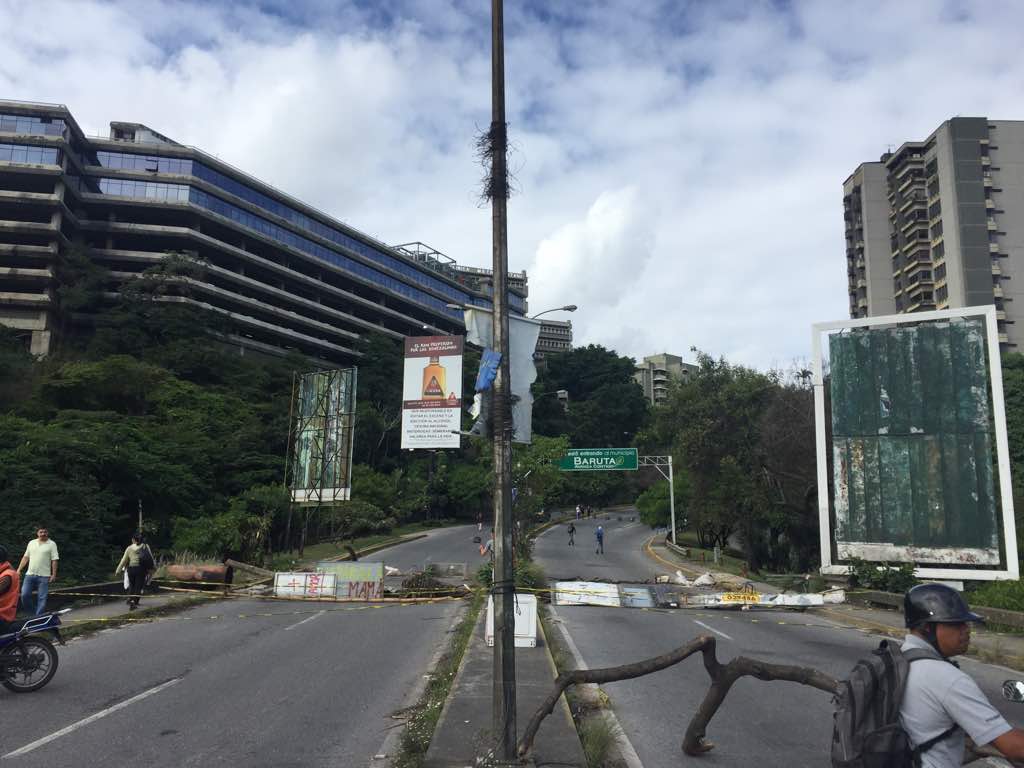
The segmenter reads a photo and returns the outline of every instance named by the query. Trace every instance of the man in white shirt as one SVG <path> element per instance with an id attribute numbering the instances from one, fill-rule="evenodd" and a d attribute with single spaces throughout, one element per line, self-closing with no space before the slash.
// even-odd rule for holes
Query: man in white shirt
<path id="1" fill-rule="evenodd" d="M 1011 727 L 988 700 L 975 681 L 947 659 L 967 652 L 970 640 L 970 624 L 983 622 L 982 617 L 972 612 L 957 591 L 944 584 L 921 584 L 907 592 L 904 602 L 905 623 L 911 631 L 906 637 L 902 650 L 920 649 L 933 653 L 935 657 L 917 660 L 911 663 L 900 711 L 901 721 L 912 745 L 919 751 L 922 768 L 957 768 L 962 764 L 966 732 L 979 747 L 990 743 L 1011 760 L 1024 760 L 1024 731 Z"/>
<path id="2" fill-rule="evenodd" d="M 37 538 L 29 542 L 17 570 L 19 575 L 27 568 L 27 573 L 22 581 L 21 594 L 21 602 L 26 611 L 30 609 L 29 603 L 33 591 L 37 592 L 37 601 L 35 615 L 40 615 L 44 612 L 48 595 L 49 585 L 56 581 L 59 558 L 59 554 L 55 542 L 50 539 L 46 528 L 41 527 L 37 531 Z"/>

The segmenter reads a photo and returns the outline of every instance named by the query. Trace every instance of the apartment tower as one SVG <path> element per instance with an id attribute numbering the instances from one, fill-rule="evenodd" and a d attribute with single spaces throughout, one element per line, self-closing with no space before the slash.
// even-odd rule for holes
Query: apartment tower
<path id="1" fill-rule="evenodd" d="M 981 117 L 957 117 L 946 121 L 923 142 L 907 142 L 894 151 L 884 153 L 879 162 L 862 163 L 844 183 L 844 210 L 850 315 L 855 318 L 888 314 L 994 304 L 997 310 L 1000 343 L 1004 349 L 1016 349 L 1024 340 L 1024 328 L 1016 321 L 1024 318 L 1024 187 L 1024 121 L 996 121 Z"/>

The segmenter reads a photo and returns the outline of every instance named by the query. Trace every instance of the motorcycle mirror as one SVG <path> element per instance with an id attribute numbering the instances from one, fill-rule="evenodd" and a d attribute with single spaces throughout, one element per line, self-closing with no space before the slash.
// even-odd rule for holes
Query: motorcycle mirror
<path id="1" fill-rule="evenodd" d="M 1005 680 L 1002 686 L 1002 695 L 1007 700 L 1019 703 L 1024 703 L 1024 681 L 1018 680 Z"/>

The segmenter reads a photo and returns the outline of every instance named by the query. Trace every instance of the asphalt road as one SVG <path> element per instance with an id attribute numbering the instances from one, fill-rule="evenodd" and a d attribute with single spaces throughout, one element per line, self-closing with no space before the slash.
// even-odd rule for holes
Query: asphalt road
<path id="1" fill-rule="evenodd" d="M 457 605 L 450 603 L 396 607 L 241 600 L 208 604 L 159 622 L 137 624 L 74 641 L 60 649 L 60 667 L 54 680 L 38 693 L 17 695 L 0 688 L 0 710 L 4 714 L 0 738 L 0 765 L 23 766 L 245 766 L 255 768 L 286 768 L 301 766 L 367 766 L 396 722 L 389 715 L 405 705 L 415 683 L 421 680 L 452 622 Z M 70 727 L 74 729 L 18 757 L 9 754 Z M 118 710 L 119 704 L 148 692 L 146 697 Z"/>
<path id="2" fill-rule="evenodd" d="M 481 535 L 485 542 L 490 532 L 486 527 L 482 534 L 478 533 L 476 525 L 464 525 L 431 530 L 425 537 L 363 557 L 362 561 L 383 562 L 387 565 L 399 568 L 403 573 L 412 570 L 420 570 L 430 564 L 465 564 L 470 577 L 484 560 L 479 551 L 479 544 L 473 542 L 473 538 Z"/>
<path id="3" fill-rule="evenodd" d="M 762 682 L 747 677 L 736 683 L 710 726 L 707 737 L 718 746 L 699 759 L 685 757 L 680 748 L 685 730 L 708 688 L 708 677 L 697 655 L 669 669 L 641 678 L 602 686 L 609 695 L 616 715 L 645 768 L 677 768 L 682 765 L 782 767 L 828 765 L 833 709 L 828 694 L 788 682 Z M 646 659 L 674 649 L 701 634 L 715 634 L 720 662 L 741 654 L 775 663 L 810 666 L 843 678 L 858 659 L 876 647 L 881 638 L 806 613 L 736 612 L 679 610 L 662 611 L 562 605 L 554 610 L 589 668 L 612 666 Z M 577 522 L 577 548 L 566 547 L 565 526 L 555 526 L 539 538 L 534 554 L 550 576 L 602 580 L 645 580 L 654 572 L 670 573 L 670 568 L 647 559 L 640 548 L 653 533 L 645 527 L 620 521 L 613 519 Z M 1024 724 L 1024 708 L 1001 699 L 999 691 L 1002 680 L 1020 675 L 1006 669 L 965 659 L 960 662 L 1012 724 Z M 593 529 L 599 522 L 606 527 L 606 562 L 594 554 Z"/>

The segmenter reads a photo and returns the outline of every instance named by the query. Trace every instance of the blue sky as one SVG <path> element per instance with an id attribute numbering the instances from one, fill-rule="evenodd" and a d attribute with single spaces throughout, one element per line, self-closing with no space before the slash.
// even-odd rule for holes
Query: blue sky
<path id="1" fill-rule="evenodd" d="M 663 351 L 687 355 L 692 346 L 758 367 L 785 366 L 809 354 L 810 324 L 847 315 L 841 184 L 855 166 L 906 140 L 921 139 L 954 114 L 1024 120 L 1024 65 L 1018 55 L 1024 4 L 929 2 L 514 2 L 507 0 L 507 96 L 517 193 L 510 205 L 510 267 L 530 271 L 531 305 L 536 311 L 573 302 L 577 343 L 600 343 L 636 357 Z M 110 120 L 143 121 L 164 134 L 208 151 L 387 242 L 423 241 L 464 263 L 487 266 L 490 252 L 490 213 L 478 204 L 480 174 L 473 139 L 490 120 L 489 2 L 433 0 L 228 3 L 100 0 L 0 1 L 5 53 L 0 63 L 0 97 L 66 103 L 89 132 L 104 134 Z"/>

